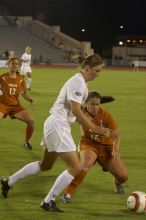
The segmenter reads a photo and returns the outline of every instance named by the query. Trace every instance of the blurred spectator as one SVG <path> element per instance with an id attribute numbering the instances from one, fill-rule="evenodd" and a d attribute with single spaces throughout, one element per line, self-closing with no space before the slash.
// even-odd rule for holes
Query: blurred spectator
<path id="1" fill-rule="evenodd" d="M 43 60 L 43 57 L 40 53 L 39 60 L 40 64 Z"/>
<path id="2" fill-rule="evenodd" d="M 133 67 L 133 71 L 137 71 L 138 73 L 139 67 L 139 63 L 138 59 L 135 59 L 132 63 Z"/>
<path id="3" fill-rule="evenodd" d="M 7 49 L 5 52 L 5 57 L 7 61 L 9 57 L 9 51 Z"/>

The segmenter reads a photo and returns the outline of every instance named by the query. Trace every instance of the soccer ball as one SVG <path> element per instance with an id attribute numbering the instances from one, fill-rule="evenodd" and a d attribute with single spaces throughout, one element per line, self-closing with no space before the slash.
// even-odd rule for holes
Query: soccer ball
<path id="1" fill-rule="evenodd" d="M 144 192 L 139 191 L 135 191 L 128 197 L 127 201 L 127 205 L 128 209 L 136 213 L 140 213 L 138 214 L 145 212 L 146 210 L 146 193 Z"/>

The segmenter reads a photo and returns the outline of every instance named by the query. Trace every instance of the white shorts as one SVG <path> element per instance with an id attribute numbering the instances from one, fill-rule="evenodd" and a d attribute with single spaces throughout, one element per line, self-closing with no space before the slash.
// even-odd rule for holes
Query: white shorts
<path id="1" fill-rule="evenodd" d="M 24 66 L 22 65 L 20 69 L 20 75 L 21 75 L 25 76 L 27 73 L 31 73 L 32 71 L 30 66 Z"/>
<path id="2" fill-rule="evenodd" d="M 44 124 L 44 133 L 43 143 L 47 148 L 49 153 L 50 152 L 69 152 L 76 151 L 76 146 L 72 137 L 71 132 L 71 128 L 69 124 L 69 123 L 59 120 L 53 115 L 50 115 L 46 120 Z"/>

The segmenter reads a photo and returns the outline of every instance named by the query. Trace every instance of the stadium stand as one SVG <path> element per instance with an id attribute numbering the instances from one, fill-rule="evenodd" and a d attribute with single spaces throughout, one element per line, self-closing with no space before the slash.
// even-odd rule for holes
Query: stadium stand
<path id="1" fill-rule="evenodd" d="M 17 55 L 20 56 L 21 56 L 24 51 L 25 47 L 28 46 L 32 47 L 32 54 L 33 60 L 32 58 L 33 63 L 39 63 L 40 58 L 40 54 L 42 57 L 41 62 L 43 62 L 48 63 L 46 62 L 55 63 L 63 63 L 64 61 L 64 55 L 61 50 L 57 49 L 48 43 L 47 43 L 32 35 L 24 30 L 20 28 L 7 26 L 2 26 L 0 29 L 0 37 L 1 41 L 0 42 L 0 46 L 1 50 L 5 51 L 10 50 L 14 50 Z"/>
<path id="2" fill-rule="evenodd" d="M 0 49 L 4 54 L 5 51 L 14 50 L 17 55 L 21 56 L 26 46 L 32 47 L 32 62 L 35 63 L 65 63 L 72 61 L 74 61 L 79 54 L 92 54 L 93 52 L 90 42 L 80 42 L 61 32 L 59 26 L 49 26 L 39 21 L 31 19 L 33 17 L 22 17 L 4 16 L 0 16 Z M 66 59 L 67 53 L 72 59 Z"/>
<path id="3" fill-rule="evenodd" d="M 28 16 L 24 17 L 18 17 L 3 15 L 5 16 L 0 16 L 0 49 L 4 55 L 5 51 L 14 50 L 17 55 L 21 56 L 26 46 L 32 47 L 32 63 L 46 63 L 50 64 L 55 63 L 65 63 L 75 61 L 76 57 L 80 54 L 84 55 L 89 54 L 93 54 L 93 50 L 92 50 L 90 42 L 81 42 L 76 40 L 65 34 L 60 31 L 60 26 L 49 26 L 39 21 L 35 20 Z M 68 57 L 70 59 L 65 59 Z"/>

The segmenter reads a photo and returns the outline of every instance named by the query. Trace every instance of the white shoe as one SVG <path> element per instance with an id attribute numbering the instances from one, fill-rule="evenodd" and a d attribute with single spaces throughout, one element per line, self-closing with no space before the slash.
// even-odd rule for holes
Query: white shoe
<path id="1" fill-rule="evenodd" d="M 71 201 L 71 195 L 69 194 L 63 194 L 61 197 L 62 204 L 63 203 L 70 203 Z"/>

